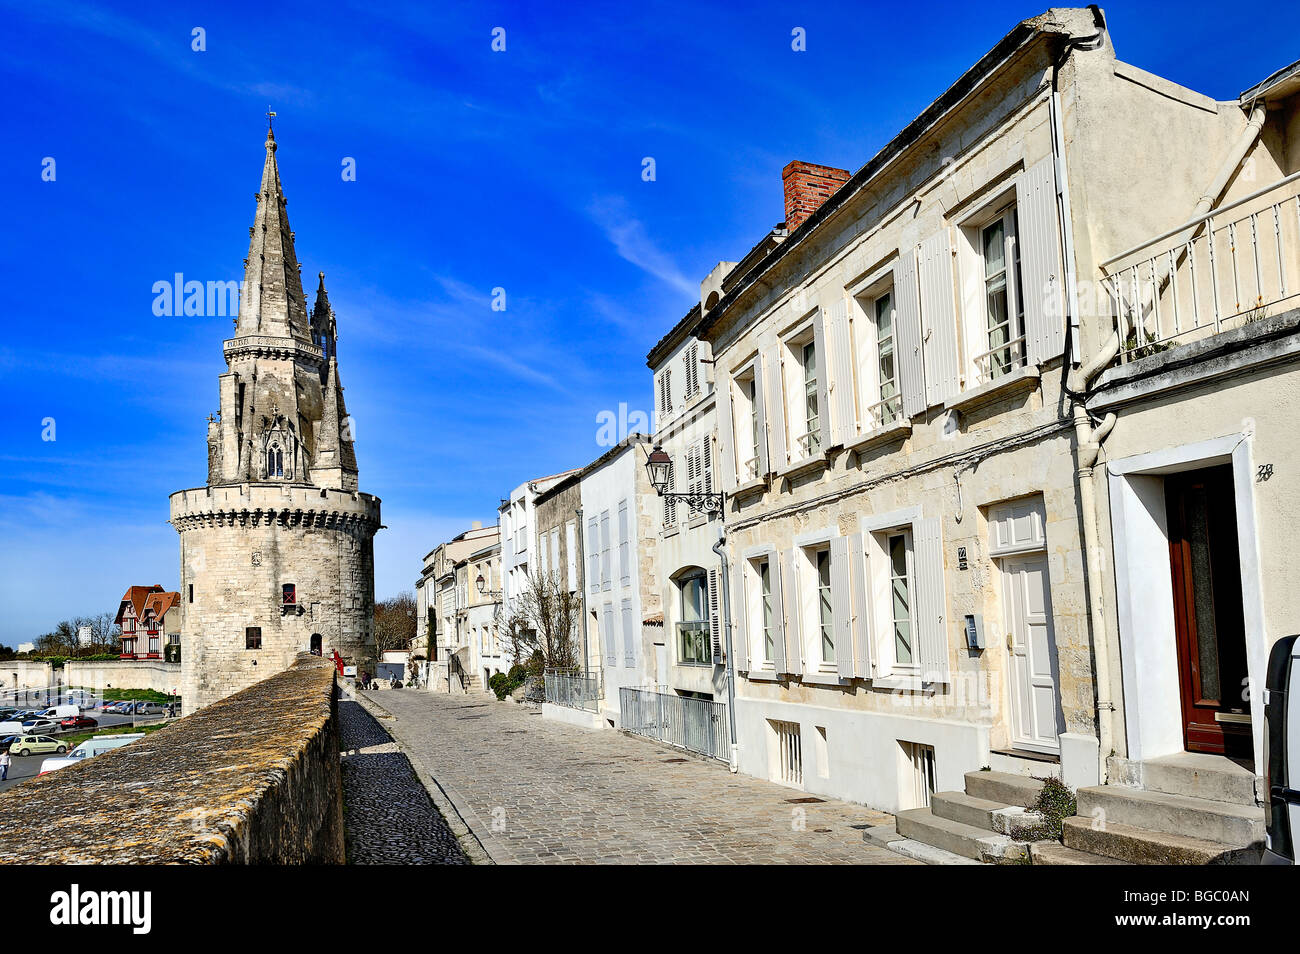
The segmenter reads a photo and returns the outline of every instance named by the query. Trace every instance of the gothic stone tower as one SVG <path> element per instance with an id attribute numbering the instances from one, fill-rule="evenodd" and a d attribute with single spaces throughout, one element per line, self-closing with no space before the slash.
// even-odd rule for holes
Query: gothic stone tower
<path id="1" fill-rule="evenodd" d="M 380 527 L 380 499 L 358 491 L 358 468 L 338 370 L 336 325 L 321 275 L 314 310 L 308 315 L 278 170 L 274 134 L 268 129 L 265 160 L 234 338 L 223 342 L 227 372 L 219 376 L 220 416 L 207 425 L 208 486 L 171 494 L 170 520 L 180 537 L 183 701 L 189 713 L 288 667 L 300 651 L 334 651 L 360 666 L 373 665 L 373 536 Z"/>

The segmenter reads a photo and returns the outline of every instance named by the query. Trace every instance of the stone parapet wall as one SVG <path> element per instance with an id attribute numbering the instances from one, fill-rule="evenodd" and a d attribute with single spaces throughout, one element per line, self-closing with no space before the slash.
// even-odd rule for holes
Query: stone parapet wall
<path id="1" fill-rule="evenodd" d="M 131 744 L 23 783 L 0 794 L 0 831 L 5 832 L 0 862 L 11 864 L 102 864 L 341 863 L 344 859 L 339 731 L 333 666 L 327 661 L 304 653 L 292 667 Z"/>
<path id="2" fill-rule="evenodd" d="M 99 689 L 153 690 L 165 693 L 175 692 L 180 686 L 181 664 L 154 660 L 125 660 L 79 661 L 70 659 L 65 663 L 60 680 L 69 686 Z"/>
<path id="3" fill-rule="evenodd" d="M 290 526 L 315 526 L 335 528 L 354 523 L 364 524 L 372 534 L 380 525 L 380 501 L 369 493 L 287 484 L 243 484 L 182 490 L 170 495 L 170 519 L 177 531 L 210 526 L 246 526 L 272 522 Z"/>

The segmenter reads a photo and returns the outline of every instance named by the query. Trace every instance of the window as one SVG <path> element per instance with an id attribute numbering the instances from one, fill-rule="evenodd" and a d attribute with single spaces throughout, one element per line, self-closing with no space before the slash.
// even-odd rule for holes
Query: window
<path id="1" fill-rule="evenodd" d="M 833 664 L 836 658 L 835 653 L 831 588 L 831 555 L 829 549 L 816 551 L 815 560 L 817 573 L 818 613 L 817 621 L 820 638 L 821 659 L 824 664 Z"/>
<path id="2" fill-rule="evenodd" d="M 804 456 L 814 456 L 820 451 L 821 437 L 818 401 L 818 372 L 816 346 L 814 341 L 810 340 L 802 345 L 800 360 L 803 372 L 804 416 L 805 429 L 801 441 Z"/>
<path id="3" fill-rule="evenodd" d="M 711 438 L 706 436 L 699 441 L 689 446 L 687 452 L 687 462 L 688 492 L 693 494 L 712 493 L 712 457 Z M 691 508 L 690 516 L 702 515 L 707 511 Z"/>
<path id="4" fill-rule="evenodd" d="M 260 627 L 246 627 L 246 649 L 258 650 L 262 648 L 262 632 Z"/>
<path id="5" fill-rule="evenodd" d="M 671 377 L 671 369 L 665 369 L 661 374 L 658 380 L 658 401 L 659 413 L 661 417 L 671 414 L 672 408 Z"/>
<path id="6" fill-rule="evenodd" d="M 567 587 L 570 592 L 576 592 L 578 588 L 577 579 L 577 564 L 576 541 L 577 527 L 575 521 L 568 521 L 565 526 Z"/>
<path id="7" fill-rule="evenodd" d="M 149 653 L 153 655 L 159 654 L 160 650 L 160 640 L 158 636 L 152 636 L 149 640 Z"/>
<path id="8" fill-rule="evenodd" d="M 267 447 L 266 454 L 266 477 L 281 477 L 284 475 L 283 466 L 283 452 L 278 443 L 272 443 Z"/>
<path id="9" fill-rule="evenodd" d="M 888 594 L 889 631 L 891 635 L 895 664 L 901 668 L 916 666 L 914 646 L 914 612 L 913 551 L 910 531 L 888 533 L 885 542 L 889 569 Z"/>
<path id="10" fill-rule="evenodd" d="M 282 584 L 282 605 L 286 608 L 293 608 L 296 604 L 296 585 L 291 583 Z"/>
<path id="11" fill-rule="evenodd" d="M 764 661 L 770 663 L 775 663 L 775 648 L 773 626 L 773 606 L 771 572 L 771 564 L 769 558 L 764 558 L 756 562 L 759 587 L 762 626 Z"/>
<path id="12" fill-rule="evenodd" d="M 901 788 L 900 795 L 900 806 L 907 809 L 929 807 L 936 788 L 935 754 L 933 746 L 899 740 L 906 771 L 900 773 Z"/>
<path id="13" fill-rule="evenodd" d="M 194 598 L 194 587 L 192 583 L 188 585 L 188 602 L 193 604 Z"/>
<path id="14" fill-rule="evenodd" d="M 707 579 L 703 570 L 694 570 L 679 580 L 680 616 L 678 624 L 678 659 L 683 664 L 699 665 L 711 663 L 710 626 Z"/>
<path id="15" fill-rule="evenodd" d="M 768 719 L 775 745 L 775 780 L 794 786 L 802 786 L 802 749 L 799 723 Z"/>
<path id="16" fill-rule="evenodd" d="M 898 389 L 897 366 L 895 358 L 894 313 L 892 288 L 876 298 L 872 304 L 876 338 L 879 389 L 879 399 L 871 418 L 881 426 L 892 423 L 899 417 L 901 410 L 901 396 Z"/>
<path id="17" fill-rule="evenodd" d="M 1024 314 L 1016 211 L 1013 206 L 1005 210 L 979 230 L 979 249 L 983 267 L 984 333 L 985 350 L 975 358 L 977 374 L 981 381 L 993 380 L 1022 365 L 1025 357 Z"/>

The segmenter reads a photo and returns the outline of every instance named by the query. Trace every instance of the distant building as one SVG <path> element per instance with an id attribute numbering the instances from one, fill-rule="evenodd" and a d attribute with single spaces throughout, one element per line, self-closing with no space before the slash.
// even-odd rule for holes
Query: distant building
<path id="1" fill-rule="evenodd" d="M 169 612 L 180 603 L 180 593 L 165 591 L 160 584 L 149 586 L 130 586 L 123 595 L 114 621 L 121 629 L 121 659 L 163 659 L 163 646 L 173 635 L 178 642 L 181 628 L 180 611 L 168 616 Z M 82 634 L 79 630 L 78 639 L 80 645 L 87 645 L 90 640 L 82 641 Z"/>

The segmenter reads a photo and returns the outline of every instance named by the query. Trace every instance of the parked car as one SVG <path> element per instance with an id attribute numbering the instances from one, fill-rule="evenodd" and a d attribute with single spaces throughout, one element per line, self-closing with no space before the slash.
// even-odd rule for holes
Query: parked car
<path id="1" fill-rule="evenodd" d="M 35 718 L 26 720 L 22 723 L 24 732 L 27 733 L 42 733 L 56 731 L 59 729 L 59 724 L 53 720 L 42 718 Z"/>
<path id="2" fill-rule="evenodd" d="M 150 702 L 144 702 L 137 705 L 135 713 L 139 715 L 164 715 L 168 712 L 164 707 L 158 704 Z"/>
<path id="3" fill-rule="evenodd" d="M 67 750 L 67 744 L 47 736 L 24 734 L 11 743 L 10 749 L 11 753 L 23 756 L 34 754 L 56 753 L 61 754 Z"/>
<path id="4" fill-rule="evenodd" d="M 99 724 L 97 720 L 93 718 L 81 716 L 63 719 L 60 723 L 61 727 L 65 730 L 97 727 Z"/>
<path id="5" fill-rule="evenodd" d="M 14 742 L 22 737 L 19 735 L 7 735 L 9 736 L 0 737 L 0 751 L 8 751 Z"/>

